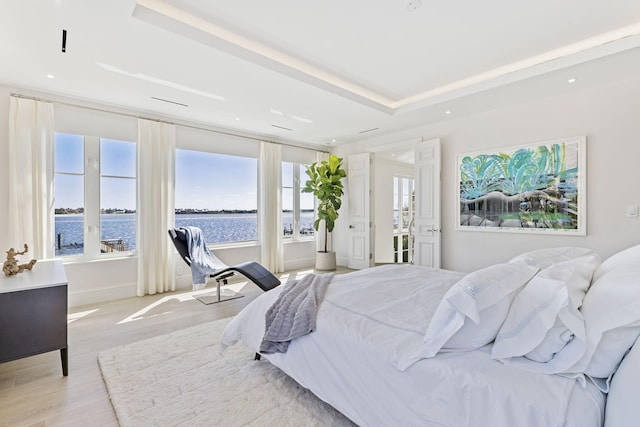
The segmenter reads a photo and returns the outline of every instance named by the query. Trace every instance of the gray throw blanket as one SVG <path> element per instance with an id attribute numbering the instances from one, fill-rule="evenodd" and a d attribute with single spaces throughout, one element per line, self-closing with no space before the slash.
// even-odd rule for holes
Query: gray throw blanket
<path id="1" fill-rule="evenodd" d="M 209 251 L 202 235 L 201 229 L 197 227 L 186 226 L 180 228 L 185 231 L 189 255 L 191 262 L 192 284 L 205 284 L 207 275 L 214 273 L 218 270 L 227 267 L 224 263 Z"/>
<path id="2" fill-rule="evenodd" d="M 287 351 L 290 341 L 294 339 L 307 334 L 315 330 L 317 311 L 324 297 L 328 285 L 335 273 L 325 273 L 323 274 L 310 274 L 298 280 L 292 279 L 287 281 L 281 293 L 265 315 L 266 324 L 265 333 L 259 351 L 266 354 L 273 353 L 283 353 Z"/>

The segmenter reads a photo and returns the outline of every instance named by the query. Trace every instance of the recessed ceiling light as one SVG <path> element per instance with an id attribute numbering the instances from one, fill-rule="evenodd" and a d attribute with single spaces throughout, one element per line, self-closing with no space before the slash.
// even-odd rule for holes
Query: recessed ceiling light
<path id="1" fill-rule="evenodd" d="M 238 117 L 236 117 L 235 120 L 238 121 L 241 119 Z"/>
<path id="2" fill-rule="evenodd" d="M 282 116 L 284 114 L 280 111 L 275 109 L 270 109 L 269 111 L 274 114 Z"/>
<path id="3" fill-rule="evenodd" d="M 576 78 L 570 78 L 569 80 L 568 78 L 568 83 L 572 83 L 576 82 Z"/>
<path id="4" fill-rule="evenodd" d="M 51 74 L 47 74 L 46 77 L 50 79 L 54 79 L 55 77 L 55 76 Z"/>
<path id="5" fill-rule="evenodd" d="M 452 113 L 452 111 L 450 110 L 446 110 L 445 113 L 446 114 L 448 115 Z"/>
<path id="6" fill-rule="evenodd" d="M 333 143 L 337 142 L 336 139 L 332 139 L 331 142 Z"/>

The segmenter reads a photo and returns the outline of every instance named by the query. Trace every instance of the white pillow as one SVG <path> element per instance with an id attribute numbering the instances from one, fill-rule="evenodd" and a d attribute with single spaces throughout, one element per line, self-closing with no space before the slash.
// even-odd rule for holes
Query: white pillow
<path id="1" fill-rule="evenodd" d="M 407 352 L 400 357 L 398 364 L 399 370 L 405 370 L 420 359 L 432 357 L 440 351 L 463 350 L 475 350 L 493 341 L 508 312 L 516 293 L 534 276 L 538 269 L 522 263 L 505 264 L 494 265 L 467 274 L 450 288 L 440 302 L 433 315 L 426 332 L 422 346 L 414 351 Z"/>
<path id="2" fill-rule="evenodd" d="M 524 357 L 534 362 L 541 363 L 547 363 L 551 361 L 555 355 L 565 348 L 568 343 L 575 338 L 575 334 L 558 318 L 552 328 L 548 330 L 542 342 L 533 349 L 525 354 Z M 584 337 L 584 327 L 582 334 Z"/>
<path id="3" fill-rule="evenodd" d="M 620 267 L 631 266 L 640 264 L 640 244 L 621 251 L 611 256 L 604 261 L 595 272 L 593 278 L 594 282 L 608 272 Z"/>
<path id="4" fill-rule="evenodd" d="M 583 342 L 582 346 L 571 346 L 576 351 L 570 356 L 566 354 L 557 360 L 553 369 L 548 366 L 543 370 L 555 369 L 560 372 L 576 363 L 582 355 L 586 347 L 586 336 L 583 318 L 578 309 L 581 305 L 591 281 L 592 274 L 600 262 L 598 256 L 594 254 L 556 263 L 540 271 L 536 275 L 515 298 L 505 321 L 496 337 L 492 350 L 492 358 L 503 360 L 513 357 L 524 356 L 535 362 L 549 363 L 568 343 L 576 337 Z"/>
<path id="5" fill-rule="evenodd" d="M 455 284 L 445 295 L 436 310 L 425 335 L 424 346 L 426 357 L 431 357 L 441 350 L 474 350 L 493 341 L 507 314 L 517 290 L 521 289 L 537 272 L 537 268 L 521 264 L 497 264 L 468 274 Z"/>
<path id="6" fill-rule="evenodd" d="M 638 409 L 638 385 L 640 382 L 640 341 L 636 343 L 628 354 L 624 358 L 611 381 L 611 387 L 606 399 L 605 418 L 605 425 L 609 427 L 625 427 L 637 425 L 639 416 Z"/>
<path id="7" fill-rule="evenodd" d="M 633 345 L 640 335 L 640 322 L 636 322 L 626 327 L 618 328 L 607 331 L 603 333 L 601 338 L 590 361 L 585 373 L 594 378 L 607 378 L 614 373 L 625 354 Z"/>
<path id="8" fill-rule="evenodd" d="M 631 264 L 623 266 L 618 266 L 608 271 L 592 284 L 584 300 L 580 310 L 585 320 L 588 348 L 581 360 L 572 367 L 572 372 L 582 372 L 593 378 L 609 379 L 616 369 L 626 352 L 640 335 L 640 264 Z"/>
<path id="9" fill-rule="evenodd" d="M 525 252 L 511 259 L 508 263 L 521 262 L 543 269 L 548 267 L 556 263 L 593 254 L 591 249 L 580 247 L 558 247 L 554 248 L 547 248 Z"/>

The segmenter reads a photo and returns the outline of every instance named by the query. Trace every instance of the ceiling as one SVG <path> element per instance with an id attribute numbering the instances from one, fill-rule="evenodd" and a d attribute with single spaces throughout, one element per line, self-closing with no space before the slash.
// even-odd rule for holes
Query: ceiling
<path id="1" fill-rule="evenodd" d="M 640 0 L 542 0 L 526 2 L 509 0 L 326 0 L 313 2 L 293 0 L 0 0 L 0 83 L 15 88 L 71 97 L 176 120 L 247 132 L 269 139 L 313 145 L 338 145 L 415 126 L 452 119 L 482 111 L 637 76 L 640 71 Z M 66 50 L 62 52 L 63 30 L 66 30 Z"/>

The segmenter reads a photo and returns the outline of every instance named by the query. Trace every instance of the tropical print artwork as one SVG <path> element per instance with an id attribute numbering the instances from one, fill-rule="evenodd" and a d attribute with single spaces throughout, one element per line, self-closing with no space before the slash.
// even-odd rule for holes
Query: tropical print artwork
<path id="1" fill-rule="evenodd" d="M 575 233 L 584 233 L 584 199 L 585 191 L 583 187 L 585 144 L 585 138 L 568 139 L 491 153 L 458 156 L 459 190 L 459 228 L 492 230 L 527 231 L 551 231 Z"/>

